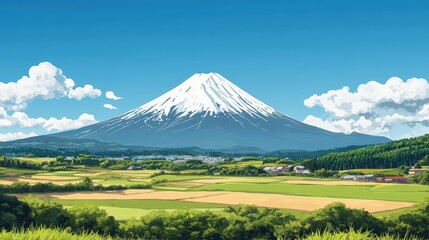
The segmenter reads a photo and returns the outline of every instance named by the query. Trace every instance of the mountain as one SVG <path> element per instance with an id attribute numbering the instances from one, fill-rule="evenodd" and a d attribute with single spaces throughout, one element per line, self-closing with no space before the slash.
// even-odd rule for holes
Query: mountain
<path id="1" fill-rule="evenodd" d="M 388 138 L 353 133 L 349 135 L 334 133 L 314 127 L 288 117 L 250 95 L 217 73 L 209 73 L 207 74 L 195 74 L 175 88 L 161 96 L 133 110 L 112 119 L 78 129 L 60 133 L 53 135 L 61 138 L 82 139 L 92 139 L 123 144 L 153 147 L 198 147 L 208 149 L 216 149 L 254 147 L 269 151 L 276 150 L 311 150 L 324 149 L 354 145 L 364 145 L 388 142 Z"/>

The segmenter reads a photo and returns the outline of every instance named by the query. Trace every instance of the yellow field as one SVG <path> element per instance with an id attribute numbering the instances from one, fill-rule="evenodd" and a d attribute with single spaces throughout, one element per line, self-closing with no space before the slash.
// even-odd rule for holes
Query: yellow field
<path id="1" fill-rule="evenodd" d="M 31 158 L 27 157 L 19 157 L 16 159 L 27 161 L 35 162 L 39 163 L 44 162 L 54 161 L 57 159 L 55 158 L 40 158 L 34 157 L 36 158 L 29 157 Z"/>
<path id="2" fill-rule="evenodd" d="M 264 207 L 308 211 L 312 211 L 321 208 L 333 202 L 343 202 L 347 206 L 353 208 L 364 209 L 370 212 L 381 212 L 409 207 L 414 204 L 410 202 L 401 202 L 377 200 L 350 199 L 295 196 L 278 194 L 269 194 L 219 191 L 189 192 L 167 191 L 141 190 L 125 190 L 121 191 L 86 192 L 72 193 L 62 193 L 34 194 L 45 199 L 58 200 L 99 200 L 103 199 L 108 200 L 171 200 L 189 202 L 212 203 L 232 205 L 245 204 L 253 204 L 260 207 Z"/>

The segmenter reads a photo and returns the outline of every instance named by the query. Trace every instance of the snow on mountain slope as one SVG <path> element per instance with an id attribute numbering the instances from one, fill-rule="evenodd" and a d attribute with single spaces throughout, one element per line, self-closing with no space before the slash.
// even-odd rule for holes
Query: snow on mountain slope
<path id="1" fill-rule="evenodd" d="M 168 116 L 173 111 L 180 113 L 179 117 L 183 117 L 188 115 L 192 116 L 202 112 L 206 112 L 210 115 L 228 112 L 236 114 L 247 113 L 253 116 L 268 116 L 274 113 L 274 109 L 253 97 L 217 73 L 210 73 L 206 74 L 195 74 L 180 85 L 170 91 L 125 115 L 122 119 L 128 119 L 141 114 L 152 113 L 160 119 L 164 116 Z"/>
<path id="2" fill-rule="evenodd" d="M 210 73 L 206 74 L 195 74 L 175 88 L 161 96 L 135 109 L 115 118 L 79 129 L 56 134 L 56 136 L 68 138 L 94 139 L 125 144 L 153 147 L 187 147 L 194 146 L 209 149 L 219 149 L 239 146 L 246 147 L 256 147 L 266 150 L 293 149 L 311 150 L 332 148 L 353 145 L 363 145 L 388 142 L 388 139 L 360 134 L 352 134 L 348 135 L 329 132 L 300 122 L 286 116 L 253 97 L 217 73 Z"/>

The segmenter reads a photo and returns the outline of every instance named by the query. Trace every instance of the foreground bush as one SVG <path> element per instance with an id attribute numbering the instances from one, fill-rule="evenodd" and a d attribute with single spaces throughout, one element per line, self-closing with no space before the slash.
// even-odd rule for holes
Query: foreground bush
<path id="1" fill-rule="evenodd" d="M 354 229 L 351 229 L 347 232 L 330 232 L 326 231 L 322 233 L 318 231 L 318 232 L 313 233 L 304 238 L 300 239 L 303 240 L 405 240 L 419 240 L 419 238 L 398 237 L 390 235 L 388 235 L 378 236 L 370 232 L 355 231 Z"/>
<path id="2" fill-rule="evenodd" d="M 276 229 L 276 237 L 283 239 L 295 239 L 312 234 L 312 233 L 324 231 L 337 232 L 343 232 L 347 231 L 351 228 L 356 229 L 360 229 L 364 231 L 370 231 L 374 234 L 381 235 L 387 231 L 387 226 L 382 220 L 375 217 L 366 211 L 358 209 L 347 208 L 343 203 L 332 203 L 323 208 L 315 211 L 302 219 L 285 224 L 281 227 Z"/>
<path id="3" fill-rule="evenodd" d="M 4 231 L 0 232 L 0 240 L 112 240 L 112 237 L 106 237 L 93 233 L 72 234 L 69 230 L 65 230 L 46 228 L 39 228 L 37 229 L 18 230 L 8 231 L 10 232 Z"/>
<path id="4" fill-rule="evenodd" d="M 284 223 L 295 219 L 292 215 L 283 213 L 275 209 L 260 209 L 254 206 L 241 205 L 236 207 L 228 207 L 223 214 L 218 214 L 211 211 L 200 211 L 188 209 L 183 210 L 179 210 L 169 213 L 165 211 L 155 211 L 139 219 L 132 219 L 128 221 L 121 227 L 127 238 L 136 237 L 146 239 L 193 239 L 197 240 L 202 239 L 277 239 L 274 235 L 274 228 Z"/>
<path id="5" fill-rule="evenodd" d="M 30 225 L 33 220 L 31 214 L 32 211 L 29 205 L 25 203 L 20 201 L 14 196 L 8 196 L 0 193 L 0 230 L 4 229 L 9 230 L 16 226 L 22 227 L 26 227 Z"/>
<path id="6" fill-rule="evenodd" d="M 418 236 L 424 237 L 427 239 L 429 236 L 429 199 L 426 200 L 413 206 L 409 211 L 394 218 L 388 219 L 389 228 L 389 232 L 393 232 L 401 236 L 405 236 L 411 234 Z"/>
<path id="7" fill-rule="evenodd" d="M 30 206 L 31 210 L 31 214 L 33 222 L 32 223 L 33 226 L 56 227 L 62 227 L 60 228 L 66 227 L 70 225 L 70 220 L 71 216 L 63 206 L 60 204 L 46 200 L 44 200 L 30 195 L 21 200 L 26 203 Z"/>

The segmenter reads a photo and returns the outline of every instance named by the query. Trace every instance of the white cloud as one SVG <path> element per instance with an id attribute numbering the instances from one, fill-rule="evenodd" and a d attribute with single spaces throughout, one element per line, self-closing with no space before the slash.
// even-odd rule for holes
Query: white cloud
<path id="1" fill-rule="evenodd" d="M 119 100 L 124 98 L 116 96 L 114 92 L 112 91 L 107 91 L 105 94 L 106 98 L 113 100 Z"/>
<path id="2" fill-rule="evenodd" d="M 15 112 L 10 116 L 4 108 L 0 107 L 0 127 L 11 127 L 19 125 L 20 127 L 25 128 L 41 127 L 48 131 L 57 130 L 65 130 L 77 128 L 92 124 L 97 122 L 94 115 L 83 113 L 79 118 L 75 120 L 64 117 L 59 119 L 52 117 L 48 119 L 42 118 L 30 118 L 26 113 L 22 112 Z"/>
<path id="3" fill-rule="evenodd" d="M 47 120 L 43 125 L 43 129 L 44 128 L 49 131 L 56 130 L 61 130 L 59 131 L 73 129 L 83 127 L 92 124 L 96 123 L 97 121 L 93 115 L 85 113 L 79 116 L 79 118 L 75 120 L 69 119 L 64 117 L 60 119 L 57 119 L 52 117 Z"/>
<path id="4" fill-rule="evenodd" d="M 42 118 L 29 118 L 27 114 L 22 112 L 16 112 L 11 115 L 12 119 L 16 120 L 18 124 L 22 127 L 26 128 L 30 128 L 36 126 L 43 125 L 46 121 L 46 119 Z"/>
<path id="5" fill-rule="evenodd" d="M 351 133 L 353 131 L 370 134 L 378 134 L 391 135 L 392 128 L 399 125 L 405 125 L 411 129 L 417 125 L 429 126 L 429 84 L 425 79 L 419 78 L 412 78 L 404 81 L 396 77 L 392 77 L 384 84 L 373 81 L 361 85 L 353 93 L 347 85 L 341 89 L 329 91 L 320 95 L 313 95 L 304 101 L 304 105 L 310 108 L 318 106 L 323 108 L 329 115 L 325 120 L 311 115 L 304 120 L 305 123 L 326 129 L 335 132 Z"/>
<path id="6" fill-rule="evenodd" d="M 37 136 L 37 134 L 33 132 L 32 132 L 28 134 L 21 132 L 13 132 L 15 133 L 10 133 L 0 134 L 0 141 L 10 141 L 20 139 L 31 137 Z"/>
<path id="7" fill-rule="evenodd" d="M 24 76 L 15 82 L 10 82 L 6 83 L 0 82 L 0 107 L 4 107 L 8 110 L 18 111 L 26 108 L 28 103 L 36 99 L 44 99 L 42 100 L 56 99 L 68 96 L 71 98 L 75 98 L 79 100 L 85 97 L 97 97 L 101 95 L 101 91 L 93 88 L 90 84 L 82 88 L 80 87 L 73 89 L 75 85 L 74 81 L 63 74 L 62 70 L 47 62 L 43 62 L 38 65 L 30 67 L 28 76 Z"/>
<path id="8" fill-rule="evenodd" d="M 95 98 L 101 96 L 101 91 L 98 89 L 93 89 L 95 88 L 91 85 L 86 84 L 82 89 L 82 87 L 78 87 L 75 89 L 70 89 L 70 90 L 67 97 L 72 98 L 79 100 L 79 101 L 86 97 Z"/>
<path id="9" fill-rule="evenodd" d="M 110 110 L 118 109 L 116 107 L 110 104 L 104 104 L 103 107 L 107 109 L 112 109 Z"/>

